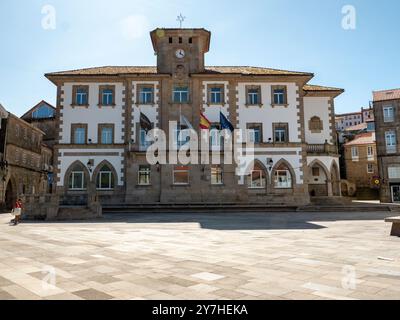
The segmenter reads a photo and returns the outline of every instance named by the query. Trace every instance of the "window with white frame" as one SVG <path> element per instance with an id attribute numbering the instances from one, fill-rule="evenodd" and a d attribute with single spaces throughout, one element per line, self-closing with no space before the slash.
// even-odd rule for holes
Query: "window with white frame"
<path id="1" fill-rule="evenodd" d="M 76 171 L 72 171 L 69 178 L 69 189 L 74 190 L 83 190 L 86 188 L 85 181 L 85 176 L 83 171 L 79 170 L 79 168 L 78 167 Z"/>
<path id="2" fill-rule="evenodd" d="M 174 87 L 173 94 L 173 102 L 176 103 L 188 103 L 189 101 L 189 88 L 187 87 Z"/>
<path id="3" fill-rule="evenodd" d="M 258 87 L 256 88 L 249 88 L 247 92 L 247 104 L 252 105 L 258 105 L 261 103 L 260 94 L 260 88 Z"/>
<path id="4" fill-rule="evenodd" d="M 263 169 L 257 164 L 256 164 L 253 169 L 247 177 L 248 188 L 251 189 L 258 189 L 265 188 L 266 186 L 266 175 Z"/>
<path id="5" fill-rule="evenodd" d="M 210 103 L 213 104 L 221 104 L 223 101 L 223 88 L 221 87 L 211 87 L 210 92 Z"/>
<path id="6" fill-rule="evenodd" d="M 358 147 L 352 147 L 351 149 L 352 159 L 354 160 L 358 160 L 359 158 L 359 152 Z"/>
<path id="7" fill-rule="evenodd" d="M 367 164 L 367 173 L 370 174 L 374 173 L 374 169 L 373 164 Z"/>
<path id="8" fill-rule="evenodd" d="M 85 144 L 86 142 L 86 128 L 84 127 L 76 127 L 72 130 L 74 130 L 73 135 L 74 140 L 73 143 L 76 144 Z"/>
<path id="9" fill-rule="evenodd" d="M 102 125 L 100 131 L 101 137 L 100 136 L 101 142 L 101 144 L 112 144 L 113 142 L 113 126 L 109 125 L 110 126 L 105 125 L 103 127 Z"/>
<path id="10" fill-rule="evenodd" d="M 139 93 L 139 103 L 142 104 L 150 104 L 154 103 L 154 88 L 149 86 L 144 86 L 140 88 Z"/>
<path id="11" fill-rule="evenodd" d="M 112 190 L 114 187 L 114 179 L 113 174 L 109 167 L 105 164 L 100 170 L 97 176 L 97 189 L 102 190 Z"/>
<path id="12" fill-rule="evenodd" d="M 367 148 L 367 152 L 368 160 L 370 161 L 374 159 L 374 151 L 373 146 L 368 146 Z"/>
<path id="13" fill-rule="evenodd" d="M 76 93 L 76 104 L 79 105 L 87 105 L 88 103 L 88 89 L 86 88 L 84 88 L 80 87 L 82 88 L 77 88 Z"/>
<path id="14" fill-rule="evenodd" d="M 383 109 L 384 122 L 393 122 L 394 120 L 394 110 L 393 106 L 384 106 Z"/>
<path id="15" fill-rule="evenodd" d="M 140 167 L 139 165 L 138 178 L 138 185 L 147 186 L 151 184 L 151 170 L 150 166 L 146 165 L 141 165 Z"/>
<path id="16" fill-rule="evenodd" d="M 258 144 L 262 142 L 262 124 L 251 124 L 247 126 L 248 132 L 248 141 L 251 143 Z"/>
<path id="17" fill-rule="evenodd" d="M 396 151 L 397 146 L 396 135 L 395 131 L 389 131 L 385 133 L 385 135 L 386 149 L 387 153 L 395 153 Z"/>
<path id="18" fill-rule="evenodd" d="M 282 105 L 286 104 L 286 92 L 285 88 L 281 87 L 283 88 L 274 88 L 273 91 L 273 104 L 278 105 Z"/>
<path id="19" fill-rule="evenodd" d="M 288 142 L 288 126 L 287 124 L 281 125 L 275 125 L 274 123 L 274 142 L 277 143 L 284 143 Z"/>
<path id="20" fill-rule="evenodd" d="M 391 179 L 400 179 L 400 167 L 396 167 L 390 166 L 388 168 L 388 178 Z"/>
<path id="21" fill-rule="evenodd" d="M 211 168 L 211 184 L 214 185 L 219 185 L 223 184 L 223 171 L 221 166 L 219 165 L 213 165 Z"/>
<path id="22" fill-rule="evenodd" d="M 282 168 L 275 171 L 275 177 L 274 175 L 275 181 L 275 188 L 280 189 L 288 189 L 292 188 L 292 181 L 291 174 L 289 170 L 282 167 Z"/>
<path id="23" fill-rule="evenodd" d="M 147 133 L 145 129 L 141 128 L 140 130 L 139 145 L 140 151 L 147 151 L 147 149 L 151 146 L 153 142 L 148 140 L 147 137 Z"/>
<path id="24" fill-rule="evenodd" d="M 114 90 L 109 88 L 104 88 L 106 89 L 102 89 L 101 95 L 102 99 L 101 101 L 103 106 L 109 106 L 113 105 L 114 101 Z"/>
<path id="25" fill-rule="evenodd" d="M 209 135 L 210 133 L 210 146 L 213 147 L 219 147 L 223 144 L 222 141 L 223 138 L 221 134 L 220 128 L 220 124 L 212 124 L 210 130 Z"/>
<path id="26" fill-rule="evenodd" d="M 189 167 L 187 166 L 175 166 L 173 170 L 173 184 L 176 185 L 188 185 L 189 183 Z"/>

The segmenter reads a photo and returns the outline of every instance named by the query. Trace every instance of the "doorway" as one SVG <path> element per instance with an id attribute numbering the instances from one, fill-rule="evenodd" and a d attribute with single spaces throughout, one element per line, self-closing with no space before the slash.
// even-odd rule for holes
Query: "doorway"
<path id="1" fill-rule="evenodd" d="M 16 200 L 16 197 L 14 189 L 10 180 L 7 185 L 5 196 L 5 205 L 7 210 L 11 210 Z"/>
<path id="2" fill-rule="evenodd" d="M 393 203 L 400 203 L 400 185 L 393 185 L 395 186 L 391 186 L 391 190 L 392 200 Z"/>

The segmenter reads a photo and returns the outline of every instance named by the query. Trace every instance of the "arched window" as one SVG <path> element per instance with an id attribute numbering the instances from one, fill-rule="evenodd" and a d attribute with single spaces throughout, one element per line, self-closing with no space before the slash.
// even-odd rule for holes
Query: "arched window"
<path id="1" fill-rule="evenodd" d="M 258 164 L 256 163 L 247 178 L 248 188 L 251 189 L 256 189 L 265 188 L 266 186 L 266 177 L 264 169 Z"/>
<path id="2" fill-rule="evenodd" d="M 112 172 L 110 168 L 106 165 L 104 165 L 100 170 L 99 172 L 98 172 L 96 185 L 98 190 L 110 190 L 114 189 L 114 177 Z"/>
<path id="3" fill-rule="evenodd" d="M 72 169 L 72 170 L 69 176 L 69 189 L 72 190 L 85 190 L 87 185 L 87 183 L 83 166 L 79 164 L 76 164 Z"/>
<path id="4" fill-rule="evenodd" d="M 274 178 L 275 188 L 280 189 L 288 189 L 292 188 L 292 177 L 290 172 L 287 166 L 282 164 L 275 170 L 275 174 Z"/>
<path id="5" fill-rule="evenodd" d="M 321 119 L 319 117 L 315 116 L 311 118 L 309 122 L 309 130 L 314 133 L 320 133 L 323 129 L 323 123 Z"/>

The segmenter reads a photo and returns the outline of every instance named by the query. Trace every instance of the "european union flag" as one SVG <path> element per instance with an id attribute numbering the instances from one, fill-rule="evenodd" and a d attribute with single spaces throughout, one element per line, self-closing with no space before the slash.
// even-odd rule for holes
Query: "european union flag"
<path id="1" fill-rule="evenodd" d="M 234 128 L 232 124 L 225 116 L 221 111 L 220 114 L 220 119 L 221 129 L 227 129 L 231 131 L 232 133 L 234 130 Z"/>

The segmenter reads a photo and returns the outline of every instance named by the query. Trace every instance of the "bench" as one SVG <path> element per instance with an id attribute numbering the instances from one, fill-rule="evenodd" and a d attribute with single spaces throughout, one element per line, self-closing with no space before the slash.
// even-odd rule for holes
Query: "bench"
<path id="1" fill-rule="evenodd" d="M 390 217 L 392 218 L 387 218 L 386 217 L 385 222 L 390 223 L 392 223 L 391 236 L 395 236 L 400 237 L 400 217 Z"/>

